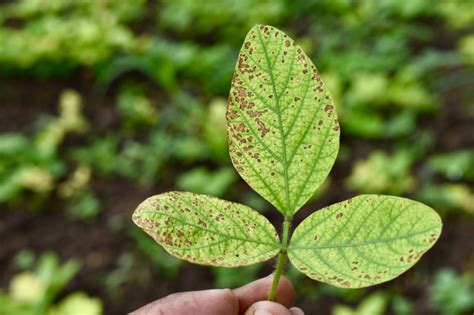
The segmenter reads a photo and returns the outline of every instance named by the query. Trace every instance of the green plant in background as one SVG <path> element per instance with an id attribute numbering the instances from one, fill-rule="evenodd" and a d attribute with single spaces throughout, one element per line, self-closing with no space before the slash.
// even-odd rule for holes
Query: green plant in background
<path id="1" fill-rule="evenodd" d="M 138 85 L 129 84 L 124 86 L 123 86 L 119 92 L 117 102 L 117 108 L 123 122 L 124 126 L 127 130 L 143 129 L 154 125 L 158 122 L 159 115 L 156 109 L 152 105 L 146 96 L 142 86 Z"/>
<path id="2" fill-rule="evenodd" d="M 33 315 L 80 315 L 84 314 L 93 315 L 98 315 L 102 314 L 102 304 L 99 299 L 90 297 L 82 292 L 73 292 L 64 297 L 58 302 L 54 304 L 56 298 L 76 274 L 79 270 L 79 266 L 78 262 L 74 260 L 70 260 L 61 265 L 56 255 L 47 251 L 39 257 L 34 271 L 25 271 L 16 275 L 11 279 L 8 291 L 4 292 L 0 291 L 0 314 Z M 25 267 L 32 263 L 34 258 L 26 252 L 21 252 L 17 257 L 19 262 L 27 262 Z"/>
<path id="3" fill-rule="evenodd" d="M 332 308 L 332 315 L 381 315 L 386 314 L 389 310 L 396 315 L 414 315 L 413 306 L 407 298 L 401 295 L 396 293 L 378 290 L 366 296 L 362 296 L 363 292 L 352 290 L 347 290 L 349 294 L 350 299 L 345 298 L 346 302 L 360 301 L 356 308 L 351 307 L 344 305 L 337 305 Z"/>
<path id="4" fill-rule="evenodd" d="M 474 180 L 474 150 L 460 150 L 449 153 L 433 155 L 427 161 L 424 172 L 430 177 L 440 176 L 449 182 L 439 182 L 432 179 L 421 187 L 417 193 L 417 197 L 425 202 L 436 203 L 440 209 L 448 210 L 453 208 L 461 210 L 469 214 L 474 214 L 474 193 L 468 182 Z"/>
<path id="5" fill-rule="evenodd" d="M 65 0 L 44 3 L 33 0 L 22 0 L 3 6 L 0 15 L 0 63 L 2 70 L 9 70 L 17 68 L 43 75 L 63 73 L 67 73 L 79 65 L 94 65 L 109 57 L 117 50 L 130 50 L 134 45 L 136 40 L 131 32 L 123 23 L 134 19 L 140 14 L 144 0 L 125 1 L 118 3 L 99 3 L 95 1 L 89 1 L 72 2 Z M 24 22 L 22 27 L 16 28 L 6 27 L 8 20 L 20 20 Z"/>
<path id="6" fill-rule="evenodd" d="M 351 174 L 346 181 L 348 187 L 363 192 L 401 194 L 411 191 L 415 183 L 413 176 L 410 175 L 410 169 L 413 159 L 412 155 L 406 150 L 400 150 L 391 156 L 388 155 L 382 151 L 373 151 L 367 159 L 362 161 L 357 161 L 354 166 Z"/>
<path id="7" fill-rule="evenodd" d="M 424 201 L 432 203 L 434 202 L 438 204 L 440 208 L 447 210 L 452 208 L 462 210 L 469 214 L 474 214 L 474 194 L 468 186 L 463 184 L 448 184 L 437 184 L 439 185 L 431 184 L 425 185 L 418 193 L 418 197 Z"/>
<path id="8" fill-rule="evenodd" d="M 442 315 L 457 315 L 466 314 L 474 309 L 474 278 L 469 273 L 465 275 L 460 275 L 451 269 L 440 269 L 437 273 L 432 286 L 429 291 L 430 295 L 430 300 L 432 304 L 436 309 L 440 310 Z"/>
<path id="9" fill-rule="evenodd" d="M 126 84 L 120 90 L 117 102 L 117 108 L 121 121 L 121 132 L 109 132 L 106 136 L 92 138 L 86 145 L 72 148 L 69 152 L 71 159 L 77 163 L 88 167 L 100 176 L 107 177 L 118 175 L 138 182 L 144 186 L 151 186 L 161 179 L 167 171 L 165 167 L 170 161 L 175 160 L 189 164 L 198 161 L 209 160 L 218 163 L 220 167 L 214 172 L 200 168 L 192 169 L 181 176 L 177 184 L 192 187 L 199 186 L 211 195 L 218 190 L 217 195 L 224 192 L 228 186 L 236 180 L 235 171 L 228 169 L 228 161 L 223 158 L 228 155 L 227 151 L 225 123 L 225 104 L 219 99 L 211 103 L 207 112 L 203 104 L 183 93 L 176 95 L 173 106 L 169 106 L 159 112 L 150 104 L 143 86 Z M 200 184 L 208 179 L 212 182 L 205 186 Z M 200 133 L 195 132 L 200 129 Z"/>
<path id="10" fill-rule="evenodd" d="M 58 117 L 47 117 L 40 121 L 37 133 L 30 137 L 15 133 L 0 134 L 0 202 L 6 202 L 19 197 L 23 192 L 28 191 L 36 193 L 39 197 L 45 197 L 53 190 L 56 183 L 65 171 L 65 166 L 59 155 L 60 147 L 66 136 L 71 133 L 80 134 L 87 130 L 88 124 L 82 113 L 82 103 L 80 95 L 72 90 L 64 90 L 60 96 Z"/>
<path id="11" fill-rule="evenodd" d="M 91 178 L 91 169 L 84 165 L 79 165 L 70 175 L 68 179 L 67 179 L 58 186 L 58 196 L 68 201 L 66 209 L 73 217 L 79 218 L 85 220 L 91 220 L 99 213 L 100 207 L 100 201 L 95 196 L 89 185 Z"/>
<path id="12" fill-rule="evenodd" d="M 435 155 L 431 156 L 427 162 L 427 165 L 431 172 L 442 174 L 445 177 L 450 180 L 457 181 L 463 179 L 470 180 L 474 180 L 474 150 L 461 150 L 450 153 Z"/>
<path id="13" fill-rule="evenodd" d="M 387 306 L 387 296 L 380 292 L 375 292 L 367 297 L 360 303 L 356 309 L 352 309 L 349 307 L 341 305 L 336 306 L 332 311 L 332 315 L 382 315 L 385 313 Z"/>
<path id="14" fill-rule="evenodd" d="M 439 216 L 430 208 L 420 203 L 399 197 L 378 195 L 362 195 L 327 207 L 309 216 L 290 234 L 292 217 L 312 196 L 327 176 L 336 158 L 339 146 L 339 127 L 333 101 L 314 65 L 301 49 L 285 34 L 270 26 L 257 25 L 248 33 L 238 58 L 227 107 L 227 125 L 230 157 L 237 171 L 251 187 L 274 206 L 284 217 L 282 239 L 267 219 L 249 207 L 205 195 L 199 195 L 187 192 L 170 192 L 151 197 L 139 205 L 133 216 L 134 221 L 174 256 L 199 264 L 229 267 L 249 265 L 278 256 L 273 284 L 268 299 L 273 300 L 287 258 L 302 272 L 314 279 L 341 287 L 352 288 L 365 287 L 393 279 L 411 267 L 438 239 L 442 225 Z"/>
<path id="15" fill-rule="evenodd" d="M 215 281 L 215 286 L 218 288 L 223 288 L 238 287 L 246 284 L 252 281 L 256 278 L 261 266 L 256 264 L 238 268 L 229 268 L 215 267 L 211 269 L 213 273 Z"/>
<path id="16" fill-rule="evenodd" d="M 217 160 L 222 161 L 227 161 L 228 157 L 227 140 L 225 135 L 226 133 L 225 114 L 226 112 L 226 102 L 223 98 L 219 98 L 211 101 L 208 107 L 208 111 L 203 119 L 203 137 L 206 141 L 211 150 L 212 154 Z"/>
<path id="17" fill-rule="evenodd" d="M 185 173 L 178 178 L 176 184 L 178 188 L 185 190 L 193 191 L 197 193 L 217 196 L 221 197 L 230 186 L 238 178 L 235 172 L 232 168 L 229 167 L 223 168 L 214 172 L 211 172 L 203 168 L 195 168 L 190 171 Z"/>

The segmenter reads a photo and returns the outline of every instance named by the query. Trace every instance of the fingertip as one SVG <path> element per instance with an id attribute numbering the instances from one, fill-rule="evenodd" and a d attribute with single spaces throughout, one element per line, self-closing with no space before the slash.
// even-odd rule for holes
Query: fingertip
<path id="1" fill-rule="evenodd" d="M 282 305 L 275 302 L 265 301 L 261 301 L 252 305 L 245 313 L 245 315 L 291 315 L 290 311 L 285 307 Z"/>
<path id="2" fill-rule="evenodd" d="M 289 311 L 290 311 L 291 315 L 304 315 L 304 313 L 300 308 L 296 307 L 291 307 Z"/>

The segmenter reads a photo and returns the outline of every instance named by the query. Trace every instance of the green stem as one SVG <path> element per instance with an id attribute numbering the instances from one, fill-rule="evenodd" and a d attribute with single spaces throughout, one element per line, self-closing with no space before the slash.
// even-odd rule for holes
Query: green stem
<path id="1" fill-rule="evenodd" d="M 283 272 L 284 265 L 287 257 L 289 234 L 291 223 L 291 217 L 285 216 L 283 224 L 283 233 L 281 245 L 273 280 L 272 286 L 268 296 L 268 301 L 274 301 L 278 287 L 279 281 L 281 276 Z"/>

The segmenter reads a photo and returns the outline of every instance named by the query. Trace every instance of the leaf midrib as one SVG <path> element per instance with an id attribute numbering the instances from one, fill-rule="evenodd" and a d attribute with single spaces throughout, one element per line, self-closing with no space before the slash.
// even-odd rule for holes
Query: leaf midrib
<path id="1" fill-rule="evenodd" d="M 290 252 L 293 248 L 295 250 L 302 249 L 332 249 L 337 248 L 356 247 L 361 246 L 372 245 L 389 242 L 394 241 L 407 239 L 439 228 L 439 226 L 433 226 L 433 227 L 414 233 L 409 234 L 398 237 L 389 238 L 372 241 L 358 242 L 355 243 L 341 244 L 326 246 L 299 246 L 296 244 L 290 244 Z"/>
<path id="2" fill-rule="evenodd" d="M 260 27 L 258 27 L 257 31 L 260 43 L 263 49 L 265 59 L 267 64 L 267 68 L 270 78 L 272 89 L 275 99 L 275 108 L 278 119 L 279 129 L 282 148 L 283 161 L 284 179 L 286 205 L 286 209 L 281 209 L 283 213 L 287 214 L 290 213 L 289 185 L 288 176 L 288 167 L 286 147 L 286 139 L 284 131 L 281 117 L 280 98 L 276 90 L 275 81 L 273 76 L 272 67 L 269 58 L 266 46 L 262 38 Z"/>
<path id="3" fill-rule="evenodd" d="M 174 216 L 169 215 L 166 213 L 158 211 L 155 211 L 151 214 L 158 215 L 168 217 L 182 223 L 183 225 L 187 225 L 197 229 L 200 230 L 217 235 L 228 238 L 229 240 L 234 239 L 232 240 L 237 240 L 250 242 L 263 245 L 274 246 L 278 247 L 278 243 L 271 243 L 263 242 L 259 240 L 251 239 L 247 239 L 235 236 L 228 235 L 221 232 L 199 226 L 200 225 L 193 224 L 181 219 Z M 176 208 L 172 206 L 175 211 L 177 210 Z M 153 231 L 149 231 L 153 233 L 155 232 Z"/>

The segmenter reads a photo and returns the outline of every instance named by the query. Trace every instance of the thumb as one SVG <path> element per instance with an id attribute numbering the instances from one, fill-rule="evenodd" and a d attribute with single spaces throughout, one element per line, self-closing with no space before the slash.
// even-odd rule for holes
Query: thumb
<path id="1" fill-rule="evenodd" d="M 261 301 L 254 304 L 246 311 L 245 315 L 305 315 L 301 309 L 294 307 L 289 310 L 282 305 L 274 302 L 266 301 Z"/>

